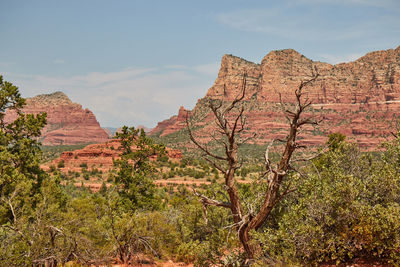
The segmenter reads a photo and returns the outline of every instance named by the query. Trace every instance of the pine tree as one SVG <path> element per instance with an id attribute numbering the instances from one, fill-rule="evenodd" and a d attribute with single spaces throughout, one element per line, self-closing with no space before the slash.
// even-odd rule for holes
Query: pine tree
<path id="1" fill-rule="evenodd" d="M 22 113 L 22 109 L 25 104 L 25 99 L 22 98 L 16 86 L 9 82 L 3 80 L 0 74 L 0 198 L 0 224 L 16 221 L 16 211 L 23 208 L 25 209 L 35 204 L 35 196 L 38 192 L 45 173 L 40 168 L 41 151 L 38 139 L 41 133 L 41 129 L 46 125 L 46 114 L 35 115 Z M 8 123 L 5 122 L 5 114 L 13 109 L 17 114 L 17 119 Z"/>

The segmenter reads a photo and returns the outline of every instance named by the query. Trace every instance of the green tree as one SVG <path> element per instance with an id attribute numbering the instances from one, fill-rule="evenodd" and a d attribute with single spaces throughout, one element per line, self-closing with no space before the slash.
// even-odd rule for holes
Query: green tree
<path id="1" fill-rule="evenodd" d="M 23 114 L 22 109 L 25 105 L 25 101 L 21 96 L 16 86 L 9 82 L 3 80 L 0 74 L 0 226 L 0 239 L 2 244 L 0 247 L 0 255 L 5 255 L 0 258 L 0 265 L 12 263 L 12 265 L 24 265 L 32 259 L 34 242 L 28 235 L 36 232 L 29 228 L 30 221 L 34 220 L 35 209 L 41 201 L 41 187 L 44 180 L 47 176 L 45 172 L 40 168 L 41 152 L 38 140 L 42 129 L 46 123 L 46 114 L 33 115 L 31 114 Z M 7 119 L 5 114 L 16 115 L 16 119 L 12 121 L 8 117 Z"/>
<path id="2" fill-rule="evenodd" d="M 35 115 L 22 113 L 22 109 L 25 105 L 25 101 L 21 96 L 17 87 L 6 81 L 5 82 L 0 74 L 0 194 L 1 198 L 0 205 L 0 223 L 3 224 L 15 220 L 17 215 L 16 211 L 21 208 L 27 209 L 35 204 L 35 196 L 39 191 L 40 186 L 45 174 L 40 167 L 41 151 L 37 140 L 41 133 L 41 130 L 46 123 L 46 114 Z M 15 120 L 7 123 L 5 117 L 8 112 L 14 112 L 18 115 Z"/>
<path id="3" fill-rule="evenodd" d="M 329 135 L 328 138 L 327 144 L 330 150 L 334 150 L 340 147 L 341 143 L 342 145 L 346 138 L 346 136 L 340 133 L 333 133 Z"/>
<path id="4" fill-rule="evenodd" d="M 131 262 L 136 253 L 143 251 L 149 251 L 158 257 L 160 256 L 156 251 L 158 246 L 155 240 L 163 237 L 159 235 L 155 238 L 147 239 L 154 234 L 147 231 L 145 235 L 142 232 L 142 226 L 135 223 L 138 217 L 149 220 L 153 213 L 160 205 L 162 201 L 157 192 L 152 176 L 156 170 L 151 159 L 165 155 L 165 147 L 155 143 L 145 135 L 144 131 L 130 127 L 124 126 L 120 133 L 116 133 L 116 138 L 120 140 L 121 144 L 121 148 L 123 152 L 120 159 L 114 161 L 114 165 L 117 170 L 114 176 L 115 186 L 107 190 L 105 195 L 107 199 L 108 218 L 109 222 L 107 229 L 111 229 L 111 237 L 115 245 L 115 256 L 120 262 L 125 263 Z M 156 232 L 159 227 L 153 224 L 152 232 Z"/>
<path id="5" fill-rule="evenodd" d="M 331 135 L 328 142 L 330 150 L 313 161 L 305 176 L 297 182 L 298 191 L 292 196 L 284 200 L 278 208 L 282 213 L 275 213 L 276 221 L 263 229 L 263 233 L 257 233 L 257 237 L 263 247 L 266 258 L 290 264 L 294 262 L 301 264 L 307 263 L 314 264 L 331 261 L 342 262 L 350 261 L 355 258 L 371 258 L 398 265 L 400 261 L 398 250 L 400 246 L 400 222 L 398 218 L 400 211 L 400 173 L 397 169 L 400 156 L 400 137 L 385 144 L 386 150 L 379 156 L 359 151 L 358 145 L 345 142 L 343 137 L 339 137 L 340 142 L 333 142 L 340 135 Z"/>
<path id="6" fill-rule="evenodd" d="M 156 189 L 151 175 L 156 171 L 150 160 L 153 157 L 159 157 L 165 154 L 165 146 L 160 144 L 155 144 L 153 140 L 147 137 L 143 129 L 139 130 L 132 127 L 123 126 L 121 132 L 116 134 L 116 138 L 120 139 L 123 152 L 121 158 L 115 161 L 115 166 L 118 170 L 115 179 L 122 201 L 125 207 L 133 211 L 136 209 L 153 209 L 160 205 L 160 200 L 155 193 Z"/>

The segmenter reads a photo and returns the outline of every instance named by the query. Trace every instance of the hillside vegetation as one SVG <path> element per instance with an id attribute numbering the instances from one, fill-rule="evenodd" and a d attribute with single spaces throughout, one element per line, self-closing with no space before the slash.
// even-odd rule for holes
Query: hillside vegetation
<path id="1" fill-rule="evenodd" d="M 118 137 L 122 140 L 123 152 L 121 158 L 115 161 L 114 168 L 106 177 L 100 173 L 92 174 L 101 180 L 108 179 L 97 192 L 74 185 L 75 174 L 66 175 L 57 170 L 63 166 L 55 166 L 48 173 L 39 168 L 43 153 L 37 140 L 45 123 L 45 115 L 26 115 L 19 113 L 18 118 L 10 124 L 0 123 L 0 266 L 57 266 L 72 262 L 83 266 L 118 263 L 137 265 L 144 262 L 154 263 L 169 260 L 193 263 L 197 266 L 263 266 L 274 265 L 289 266 L 318 265 L 324 263 L 336 264 L 361 259 L 400 266 L 400 133 L 394 133 L 390 141 L 382 143 L 379 153 L 361 152 L 357 144 L 346 142 L 345 136 L 338 134 L 329 135 L 326 148 L 309 161 L 299 161 L 283 175 L 280 194 L 287 188 L 295 189 L 276 202 L 268 219 L 258 228 L 249 232 L 254 253 L 251 258 L 242 247 L 234 217 L 226 207 L 209 205 L 205 209 L 204 198 L 224 204 L 227 200 L 221 170 L 204 160 L 183 158 L 180 162 L 172 162 L 164 157 L 166 147 L 155 142 L 138 129 L 124 127 Z M 243 202 L 243 211 L 250 216 L 261 208 L 259 198 L 269 190 L 270 183 L 266 180 L 264 160 L 247 161 L 233 172 L 238 195 Z M 2 80 L 0 75 L 0 122 L 7 109 L 21 110 L 25 102 L 14 85 Z M 177 177 L 201 179 L 205 182 L 196 186 L 196 191 L 184 185 L 158 187 L 153 181 L 157 179 L 172 180 Z M 275 151 L 278 159 L 279 146 L 270 146 Z M 247 152 L 247 157 L 260 157 L 255 153 Z M 158 154 L 157 160 L 149 159 Z M 89 173 L 94 171 L 82 166 Z"/>

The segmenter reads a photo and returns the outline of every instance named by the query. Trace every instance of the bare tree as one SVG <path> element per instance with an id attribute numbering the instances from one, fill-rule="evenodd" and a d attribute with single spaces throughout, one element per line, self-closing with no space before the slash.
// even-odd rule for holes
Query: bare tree
<path id="1" fill-rule="evenodd" d="M 307 99 L 303 101 L 302 97 L 304 87 L 317 79 L 318 73 L 306 81 L 302 81 L 299 86 L 295 91 L 296 101 L 294 110 L 284 108 L 284 113 L 289 122 L 290 127 L 287 139 L 278 141 L 283 141 L 284 145 L 284 150 L 278 162 L 273 165 L 269 158 L 269 151 L 275 140 L 270 143 L 265 152 L 266 181 L 268 184 L 267 190 L 261 196 L 258 210 L 247 207 L 246 212 L 243 208 L 243 200 L 240 199 L 235 179 L 235 173 L 241 166 L 238 157 L 238 147 L 243 143 L 240 139 L 239 135 L 245 128 L 245 124 L 243 100 L 246 92 L 246 75 L 244 75 L 240 94 L 232 101 L 224 105 L 222 100 L 209 100 L 209 106 L 214 116 L 217 130 L 215 131 L 223 136 L 218 141 L 214 136 L 214 140 L 222 144 L 224 151 L 224 155 L 222 156 L 212 151 L 204 144 L 197 140 L 192 131 L 190 125 L 188 117 L 187 120 L 187 127 L 191 141 L 204 153 L 203 157 L 224 174 L 226 195 L 222 192 L 217 192 L 224 194 L 227 201 L 220 201 L 195 192 L 204 206 L 206 211 L 207 206 L 217 206 L 230 209 L 233 216 L 234 225 L 238 234 L 239 239 L 247 255 L 247 259 L 253 259 L 257 248 L 251 245 L 251 241 L 250 231 L 259 229 L 266 221 L 269 217 L 272 210 L 283 197 L 296 189 L 290 187 L 290 181 L 285 189 L 281 190 L 283 182 L 288 173 L 292 168 L 291 163 L 295 150 L 301 147 L 295 140 L 301 127 L 308 124 L 317 124 L 311 117 L 306 118 L 302 118 L 303 113 L 312 103 Z M 281 100 L 282 108 L 284 106 Z"/>

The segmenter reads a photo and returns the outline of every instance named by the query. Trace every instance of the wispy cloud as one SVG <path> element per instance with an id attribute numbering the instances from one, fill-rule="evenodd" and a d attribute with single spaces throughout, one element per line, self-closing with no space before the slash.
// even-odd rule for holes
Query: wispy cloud
<path id="1" fill-rule="evenodd" d="M 92 110 L 100 122 L 102 126 L 141 125 L 152 127 L 159 121 L 166 119 L 177 113 L 179 106 L 183 105 L 188 108 L 193 108 L 196 100 L 205 95 L 217 75 L 218 64 L 213 63 L 196 66 L 165 66 L 154 68 L 129 68 L 112 72 L 95 72 L 84 75 L 66 76 L 31 75 L 12 73 L 5 73 L 5 79 L 11 81 L 18 86 L 24 97 L 29 97 L 39 94 L 52 92 L 59 90 L 64 92 L 75 102 L 82 104 L 84 108 Z"/>
<path id="2" fill-rule="evenodd" d="M 65 60 L 61 59 L 56 59 L 52 62 L 55 64 L 64 64 L 65 62 Z"/>
<path id="3" fill-rule="evenodd" d="M 400 7 L 399 2 L 398 0 L 297 0 L 293 1 L 289 1 L 289 2 L 297 4 L 308 4 L 312 5 L 319 4 L 338 5 L 347 6 L 351 5 L 368 6 L 386 8 L 398 8 Z"/>
<path id="4" fill-rule="evenodd" d="M 234 11 L 220 14 L 217 16 L 217 20 L 221 23 L 232 28 L 242 31 L 253 32 L 286 38 L 294 40 L 306 40 L 315 36 L 325 40 L 353 38 L 357 35 L 364 34 L 357 28 L 357 32 L 353 31 L 349 34 L 347 34 L 337 30 L 328 30 L 322 31 L 319 26 L 314 23 L 319 20 L 307 13 L 299 13 L 295 19 L 289 15 L 285 8 L 279 7 L 281 8 L 259 9 L 251 9 Z"/>
<path id="5" fill-rule="evenodd" d="M 16 62 L 0 62 L 0 67 L 8 67 L 16 64 L 14 63 Z"/>
<path id="6" fill-rule="evenodd" d="M 166 69 L 187 69 L 188 67 L 184 65 L 167 65 L 163 67 Z"/>
<path id="7" fill-rule="evenodd" d="M 378 36 L 382 35 L 393 39 L 400 30 L 400 16 L 393 10 L 400 10 L 400 2 L 388 0 L 379 1 L 365 0 L 301 0 L 299 1 L 287 1 L 283 4 L 279 6 L 267 8 L 242 9 L 221 13 L 216 16 L 216 20 L 220 23 L 234 29 L 241 31 L 252 32 L 267 35 L 274 37 L 282 37 L 294 41 L 316 40 L 323 41 L 337 41 L 350 40 L 352 41 L 363 38 L 372 40 Z M 341 5 L 352 5 L 353 11 L 360 11 L 361 8 L 379 7 L 385 8 L 386 12 L 377 12 L 367 17 L 361 12 L 342 12 L 333 17 L 331 6 L 340 6 L 342 10 L 346 8 Z"/>
<path id="8" fill-rule="evenodd" d="M 209 64 L 201 65 L 194 67 L 194 70 L 199 71 L 197 72 L 203 73 L 209 75 L 216 75 L 218 72 L 220 66 L 221 65 L 217 62 Z"/>
<path id="9" fill-rule="evenodd" d="M 317 55 L 320 57 L 325 61 L 332 64 L 344 63 L 354 61 L 364 55 L 360 53 L 350 53 L 352 54 L 342 55 L 327 54 L 323 54 Z"/>

